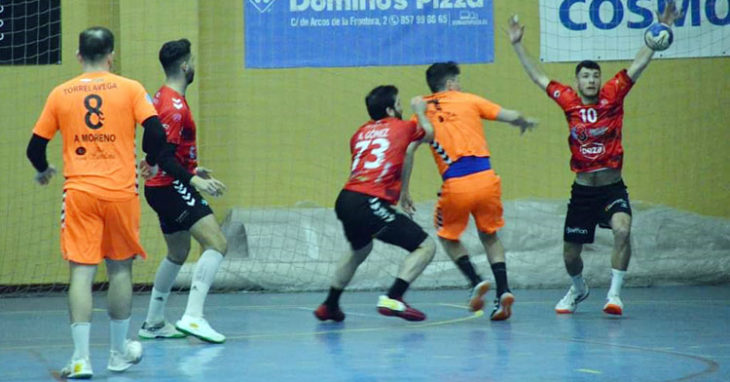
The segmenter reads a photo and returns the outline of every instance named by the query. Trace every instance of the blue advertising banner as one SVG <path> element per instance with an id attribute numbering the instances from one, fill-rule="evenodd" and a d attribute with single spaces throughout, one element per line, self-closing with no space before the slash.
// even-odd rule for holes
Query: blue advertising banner
<path id="1" fill-rule="evenodd" d="M 461 63 L 484 63 L 494 61 L 493 0 L 244 0 L 245 50 L 245 67 L 255 68 L 326 67 L 412 65 L 452 60 Z"/>

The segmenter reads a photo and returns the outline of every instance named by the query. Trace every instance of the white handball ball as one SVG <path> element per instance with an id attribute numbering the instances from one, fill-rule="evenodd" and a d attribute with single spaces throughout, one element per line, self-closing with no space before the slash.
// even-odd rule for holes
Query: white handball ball
<path id="1" fill-rule="evenodd" d="M 668 25 L 661 23 L 654 23 L 645 31 L 644 38 L 646 46 L 655 51 L 664 51 L 673 43 L 673 33 L 671 29 Z"/>

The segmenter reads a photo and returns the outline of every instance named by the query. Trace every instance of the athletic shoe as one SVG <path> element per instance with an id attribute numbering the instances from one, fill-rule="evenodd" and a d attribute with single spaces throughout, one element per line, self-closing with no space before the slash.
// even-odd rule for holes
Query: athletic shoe
<path id="1" fill-rule="evenodd" d="M 396 316 L 404 319 L 408 321 L 420 321 L 425 320 L 426 316 L 424 313 L 411 307 L 400 299 L 392 299 L 384 295 L 380 295 L 377 307 L 377 309 L 380 314 L 387 316 Z"/>
<path id="2" fill-rule="evenodd" d="M 93 372 L 89 358 L 79 358 L 77 359 L 72 359 L 67 366 L 64 367 L 60 372 L 60 377 L 70 379 L 89 379 L 93 377 Z"/>
<path id="3" fill-rule="evenodd" d="M 555 309 L 556 313 L 561 314 L 570 314 L 574 313 L 577 307 L 577 304 L 584 300 L 588 297 L 590 292 L 588 287 L 584 284 L 584 291 L 581 293 L 576 290 L 575 286 L 571 286 L 569 290 L 561 300 L 556 304 Z"/>
<path id="4" fill-rule="evenodd" d="M 482 310 L 485 304 L 484 300 L 484 296 L 490 288 L 490 283 L 487 281 L 482 281 L 472 288 L 471 295 L 469 299 L 469 306 L 471 311 L 474 312 Z"/>
<path id="5" fill-rule="evenodd" d="M 141 361 L 143 353 L 143 349 L 140 342 L 131 340 L 127 340 L 125 346 L 125 352 L 123 353 L 113 350 L 110 351 L 110 356 L 107 369 L 114 372 L 122 372 Z"/>
<path id="6" fill-rule="evenodd" d="M 326 304 L 321 304 L 317 309 L 313 311 L 315 317 L 321 321 L 332 320 L 336 322 L 341 322 L 345 319 L 345 315 L 339 307 L 335 309 L 330 309 Z"/>
<path id="7" fill-rule="evenodd" d="M 605 313 L 613 315 L 622 315 L 623 307 L 623 303 L 618 295 L 607 295 L 607 301 L 603 309 Z"/>
<path id="8" fill-rule="evenodd" d="M 142 326 L 138 332 L 138 337 L 142 339 L 154 339 L 177 338 L 182 338 L 186 337 L 186 334 L 176 329 L 174 325 L 166 321 L 163 321 L 155 325 L 150 325 L 145 321 Z"/>
<path id="9" fill-rule="evenodd" d="M 499 298 L 494 301 L 495 306 L 489 318 L 493 321 L 500 321 L 508 319 L 511 315 L 511 307 L 514 302 L 515 298 L 513 294 L 509 292 L 504 292 Z"/>
<path id="10" fill-rule="evenodd" d="M 177 329 L 182 332 L 196 337 L 207 342 L 214 343 L 223 343 L 226 338 L 225 336 L 211 328 L 208 322 L 202 317 L 193 317 L 188 315 L 184 315 L 176 324 Z"/>

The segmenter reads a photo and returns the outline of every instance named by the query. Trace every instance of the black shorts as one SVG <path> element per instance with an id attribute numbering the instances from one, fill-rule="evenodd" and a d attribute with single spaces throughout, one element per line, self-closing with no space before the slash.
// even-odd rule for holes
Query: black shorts
<path id="1" fill-rule="evenodd" d="M 187 231 L 199 220 L 208 215 L 213 213 L 207 202 L 198 192 L 195 188 L 189 185 L 184 185 L 175 179 L 172 185 L 159 187 L 151 187 L 145 186 L 145 195 L 147 202 L 157 214 L 160 222 L 161 231 L 165 234 L 170 234 L 181 231 Z"/>
<path id="2" fill-rule="evenodd" d="M 594 242 L 596 224 L 603 228 L 610 228 L 610 219 L 616 212 L 623 212 L 631 215 L 632 213 L 626 187 L 622 180 L 614 184 L 596 187 L 585 186 L 574 183 L 572 187 L 571 196 L 565 221 L 564 232 L 564 240 L 567 242 L 584 244 Z"/>
<path id="3" fill-rule="evenodd" d="M 404 215 L 394 210 L 390 203 L 382 199 L 361 193 L 345 190 L 341 190 L 335 205 L 335 211 L 344 228 L 345 234 L 353 250 L 358 250 L 368 245 L 375 238 L 387 243 L 401 247 L 410 252 L 418 248 L 428 235 L 419 225 Z"/>

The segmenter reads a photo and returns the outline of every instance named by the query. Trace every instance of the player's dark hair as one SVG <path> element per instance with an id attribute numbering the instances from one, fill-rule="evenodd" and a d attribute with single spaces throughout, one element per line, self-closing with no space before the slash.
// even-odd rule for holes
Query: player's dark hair
<path id="1" fill-rule="evenodd" d="M 454 78 L 460 74 L 460 70 L 457 63 L 452 61 L 447 62 L 435 63 L 426 70 L 426 78 L 428 86 L 432 92 L 437 92 L 445 90 L 447 80 Z"/>
<path id="2" fill-rule="evenodd" d="M 183 38 L 175 41 L 169 41 L 163 44 L 159 52 L 159 60 L 167 76 L 178 74 L 180 64 L 189 58 L 191 54 L 191 42 L 187 39 Z"/>
<path id="3" fill-rule="evenodd" d="M 577 64 L 576 68 L 575 69 L 575 75 L 577 76 L 581 69 L 584 68 L 588 69 L 592 69 L 600 71 L 600 66 L 597 62 L 590 60 L 584 60 Z"/>
<path id="4" fill-rule="evenodd" d="M 114 51 L 114 37 L 112 32 L 108 28 L 98 26 L 88 28 L 79 34 L 79 53 L 85 62 L 95 62 L 99 61 Z"/>
<path id="5" fill-rule="evenodd" d="M 393 85 L 383 85 L 375 88 L 366 96 L 365 100 L 368 112 L 368 113 L 373 120 L 379 120 L 388 117 L 387 108 L 395 108 L 395 104 L 398 93 L 398 89 Z"/>

